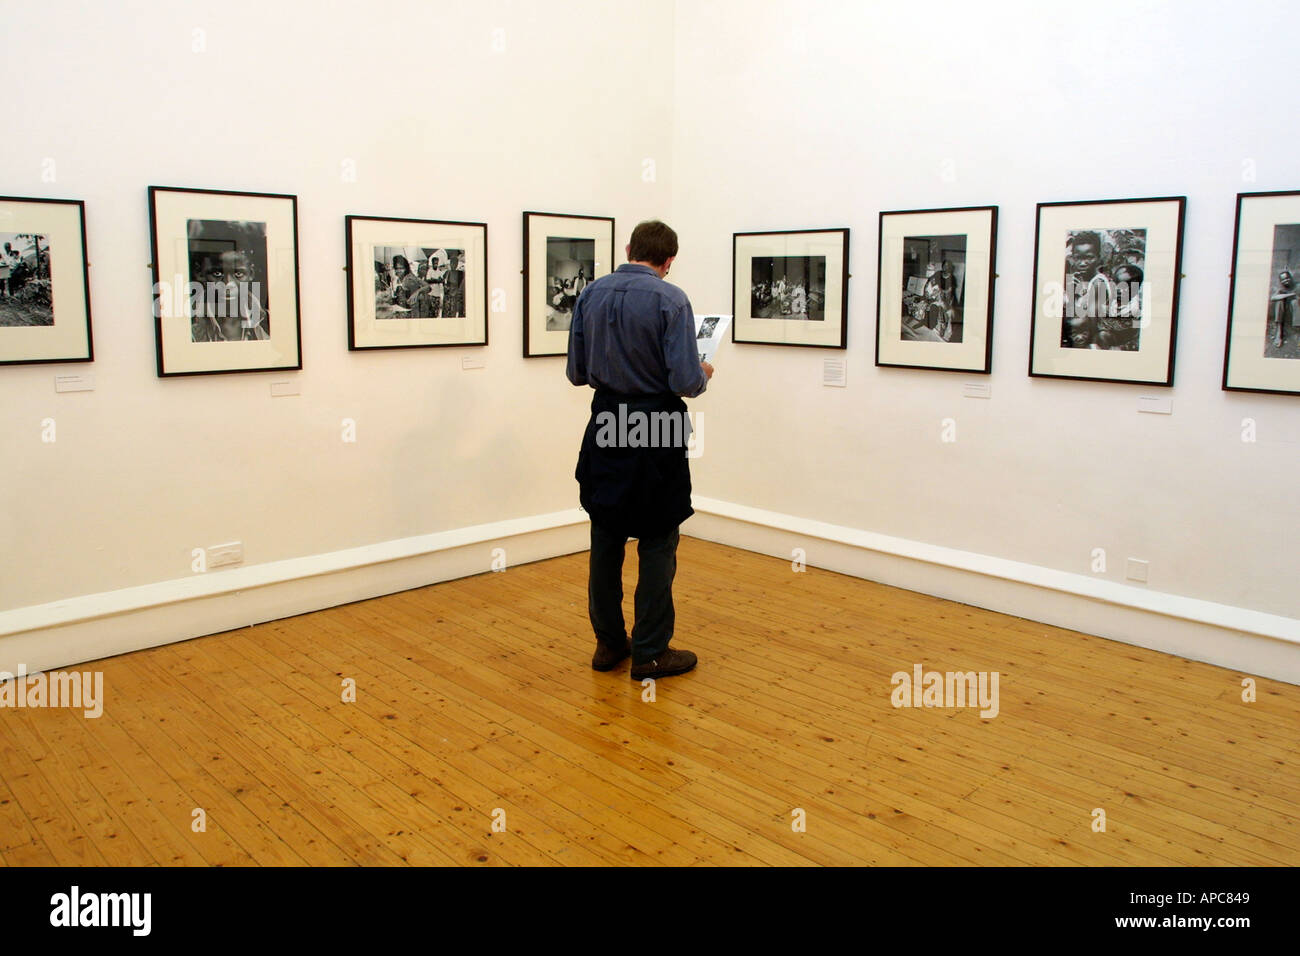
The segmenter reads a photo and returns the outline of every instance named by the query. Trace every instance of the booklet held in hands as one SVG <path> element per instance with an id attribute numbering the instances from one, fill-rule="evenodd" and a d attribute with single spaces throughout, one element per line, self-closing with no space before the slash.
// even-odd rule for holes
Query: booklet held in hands
<path id="1" fill-rule="evenodd" d="M 701 362 L 712 362 L 731 322 L 732 316 L 715 314 L 705 315 L 697 315 L 695 316 L 696 326 L 697 348 Z"/>

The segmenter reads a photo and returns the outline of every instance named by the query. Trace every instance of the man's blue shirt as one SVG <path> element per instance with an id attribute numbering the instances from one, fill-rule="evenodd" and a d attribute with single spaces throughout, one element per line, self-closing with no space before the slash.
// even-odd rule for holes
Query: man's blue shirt
<path id="1" fill-rule="evenodd" d="M 588 385 L 626 395 L 661 395 L 667 393 L 689 397 L 700 395 L 707 387 L 707 378 L 700 364 L 695 335 L 695 320 L 688 298 L 681 289 L 661 279 L 651 267 L 629 263 L 586 286 L 574 306 L 570 329 L 567 376 L 574 385 Z"/>

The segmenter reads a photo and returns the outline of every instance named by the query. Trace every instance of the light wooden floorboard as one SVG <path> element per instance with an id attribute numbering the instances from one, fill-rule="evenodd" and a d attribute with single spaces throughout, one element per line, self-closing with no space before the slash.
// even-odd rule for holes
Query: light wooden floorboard
<path id="1" fill-rule="evenodd" d="M 1240 700 L 1243 674 L 819 570 L 685 537 L 679 552 L 676 644 L 701 655 L 697 671 L 657 682 L 650 702 L 624 664 L 610 674 L 591 671 L 585 552 L 76 667 L 104 671 L 104 715 L 91 719 L 72 709 L 0 708 L 0 865 L 906 865 L 1298 865 L 1300 855 L 1300 688 L 1256 677 L 1257 701 Z M 890 676 L 920 663 L 928 671 L 999 672 L 999 714 L 983 720 L 974 708 L 894 708 Z M 630 544 L 625 574 L 629 624 L 637 561 Z M 1093 830 L 1097 809 L 1105 811 L 1106 832 Z"/>

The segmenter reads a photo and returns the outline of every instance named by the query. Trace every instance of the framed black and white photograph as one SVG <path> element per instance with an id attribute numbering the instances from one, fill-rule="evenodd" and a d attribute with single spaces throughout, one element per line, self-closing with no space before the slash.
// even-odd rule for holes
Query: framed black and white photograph
<path id="1" fill-rule="evenodd" d="M 614 218 L 604 217 L 525 212 L 523 216 L 524 264 L 523 357 L 566 355 L 573 306 L 578 296 L 588 283 L 611 272 L 614 266 Z"/>
<path id="2" fill-rule="evenodd" d="M 1300 394 L 1300 191 L 1237 194 L 1237 199 L 1223 384 L 1224 390 Z"/>
<path id="3" fill-rule="evenodd" d="M 991 372 L 992 327 L 995 269 L 997 206 L 882 212 L 880 216 L 876 365 L 983 373 Z"/>
<path id="4" fill-rule="evenodd" d="M 487 345 L 487 226 L 483 223 L 414 219 L 349 216 L 345 220 L 349 312 L 347 341 L 351 350 L 469 346 Z"/>
<path id="5" fill-rule="evenodd" d="M 1033 321 L 1029 375 L 1163 386 L 1172 386 L 1179 295 L 1185 197 L 1038 204 L 1035 248 Z"/>
<path id="6" fill-rule="evenodd" d="M 296 196 L 149 186 L 154 309 L 158 375 L 167 376 L 301 369 Z"/>
<path id="7" fill-rule="evenodd" d="M 0 365 L 85 362 L 93 361 L 84 211 L 83 201 L 8 197 L 0 197 Z"/>
<path id="8" fill-rule="evenodd" d="M 733 342 L 846 349 L 848 259 L 849 229 L 835 229 L 733 234 Z"/>

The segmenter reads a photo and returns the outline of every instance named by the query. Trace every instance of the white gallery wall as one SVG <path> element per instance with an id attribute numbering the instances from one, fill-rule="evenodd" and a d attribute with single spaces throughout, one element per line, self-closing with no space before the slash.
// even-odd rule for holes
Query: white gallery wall
<path id="1" fill-rule="evenodd" d="M 906 5 L 794 0 L 682 0 L 656 8 L 596 0 L 459 4 L 398 0 L 372 10 L 345 3 L 55 3 L 7 5 L 0 45 L 7 76 L 32 78 L 7 104 L 7 135 L 0 138 L 0 194 L 86 200 L 95 354 L 93 365 L 0 367 L 0 447 L 8 493 L 0 510 L 0 666 L 44 666 L 259 620 L 488 568 L 488 547 L 405 568 L 321 557 L 374 549 L 373 562 L 419 554 L 386 545 L 433 536 L 451 548 L 527 531 L 511 562 L 583 547 L 572 472 L 589 394 L 564 382 L 562 360 L 521 358 L 521 211 L 614 215 L 618 255 L 637 220 L 661 216 L 677 227 L 683 249 L 671 275 L 701 311 L 729 312 L 733 231 L 851 227 L 848 352 L 724 344 L 713 384 L 693 408 L 704 413 L 704 455 L 693 463 L 700 514 L 685 530 L 779 553 L 771 537 L 753 541 L 708 513 L 709 499 L 792 524 L 810 520 L 914 544 L 1121 584 L 1126 556 L 1150 560 L 1149 593 L 1196 598 L 1294 623 L 1300 398 L 1220 391 L 1235 193 L 1300 187 L 1300 131 L 1285 112 L 1296 62 L 1288 31 L 1260 25 L 1291 22 L 1286 3 L 1095 3 L 1084 12 L 1021 3 Z M 1158 389 L 1027 377 L 1035 202 L 1187 195 L 1188 202 L 1175 388 Z M 304 370 L 295 372 L 156 378 L 146 192 L 149 185 L 297 194 Z M 992 376 L 874 368 L 878 211 L 987 204 L 1000 206 Z M 501 289 L 487 348 L 346 351 L 345 214 L 488 222 L 489 296 Z M 246 582 L 214 603 L 189 589 L 193 548 L 242 540 L 245 567 L 208 572 L 201 580 Z M 822 359 L 847 357 L 848 387 L 822 387 Z M 54 393 L 55 373 L 88 372 L 94 392 Z M 1173 415 L 1139 414 L 1139 395 L 1172 396 Z M 326 570 L 341 574 L 279 593 L 266 584 Z M 1032 617 L 1044 605 L 1008 595 L 999 606 Z M 963 398 L 963 383 L 988 380 L 991 399 Z M 111 613 L 149 606 L 156 612 L 115 626 Z M 270 384 L 288 380 L 301 394 L 272 398 Z M 1256 442 L 1241 442 L 1243 418 L 1256 420 Z M 957 441 L 940 442 L 943 419 L 955 420 Z M 1092 572 L 1093 549 L 1107 550 L 1107 571 Z M 923 573 L 900 581 L 939 594 Z M 356 421 L 356 443 L 342 442 L 343 419 Z M 57 441 L 42 442 L 44 419 L 56 420 Z"/>
<path id="2" fill-rule="evenodd" d="M 616 216 L 620 248 L 636 220 L 666 213 L 670 194 L 672 16 L 647 21 L 626 4 L 567 3 L 563 18 L 539 4 L 394 2 L 369 10 L 352 3 L 286 3 L 239 0 L 221 6 L 151 2 L 93 4 L 57 2 L 5 5 L 0 60 L 23 94 L 10 96 L 0 151 L 0 194 L 86 200 L 95 357 L 93 365 L 0 367 L 0 439 L 7 493 L 1 511 L 0 611 L 190 576 L 193 549 L 239 539 L 247 567 L 577 506 L 573 470 L 589 395 L 567 384 L 562 359 L 522 360 L 522 210 Z M 159 379 L 155 374 L 147 195 L 149 185 L 287 193 L 298 195 L 303 371 Z M 344 226 L 345 214 L 488 222 L 489 297 L 497 290 L 488 347 L 348 353 Z M 93 374 L 94 392 L 55 394 L 56 372 Z M 271 398 L 271 382 L 298 382 L 301 395 Z M 356 443 L 343 442 L 343 419 L 356 421 Z M 54 418 L 56 441 L 43 443 L 41 422 Z M 461 370 L 465 356 L 484 361 L 484 369 Z M 661 77 L 653 96 L 642 78 L 648 72 Z"/>
<path id="3" fill-rule="evenodd" d="M 1300 513 L 1300 397 L 1222 392 L 1221 387 L 1236 192 L 1300 188 L 1300 126 L 1283 119 L 1296 72 L 1292 31 L 1267 26 L 1294 22 L 1294 6 L 1283 2 L 1099 2 L 1069 9 L 1056 4 L 939 2 L 926 4 L 684 0 L 678 5 L 673 209 L 684 247 L 672 273 L 700 310 L 730 312 L 731 231 L 851 227 L 847 388 L 822 386 L 824 350 L 729 344 L 719 352 L 717 376 L 703 400 L 706 447 L 694 470 L 696 493 L 770 512 L 1120 583 L 1128 556 L 1150 561 L 1148 591 L 1300 618 L 1296 547 Z M 1186 195 L 1187 209 L 1174 388 L 1029 378 L 1028 374 L 1036 202 Z M 874 367 L 879 211 L 995 204 L 999 206 L 992 375 Z M 1172 415 L 1138 413 L 1139 396 L 1172 397 Z M 990 399 L 963 398 L 964 383 L 989 383 Z M 1243 419 L 1254 419 L 1257 441 L 1243 442 Z M 942 442 L 942 421 L 952 418 L 956 441 Z M 1108 558 L 1104 573 L 1092 570 L 1097 548 Z M 1273 621 L 1274 628 L 1300 635 L 1293 621 Z M 810 562 L 820 546 L 805 535 Z"/>

